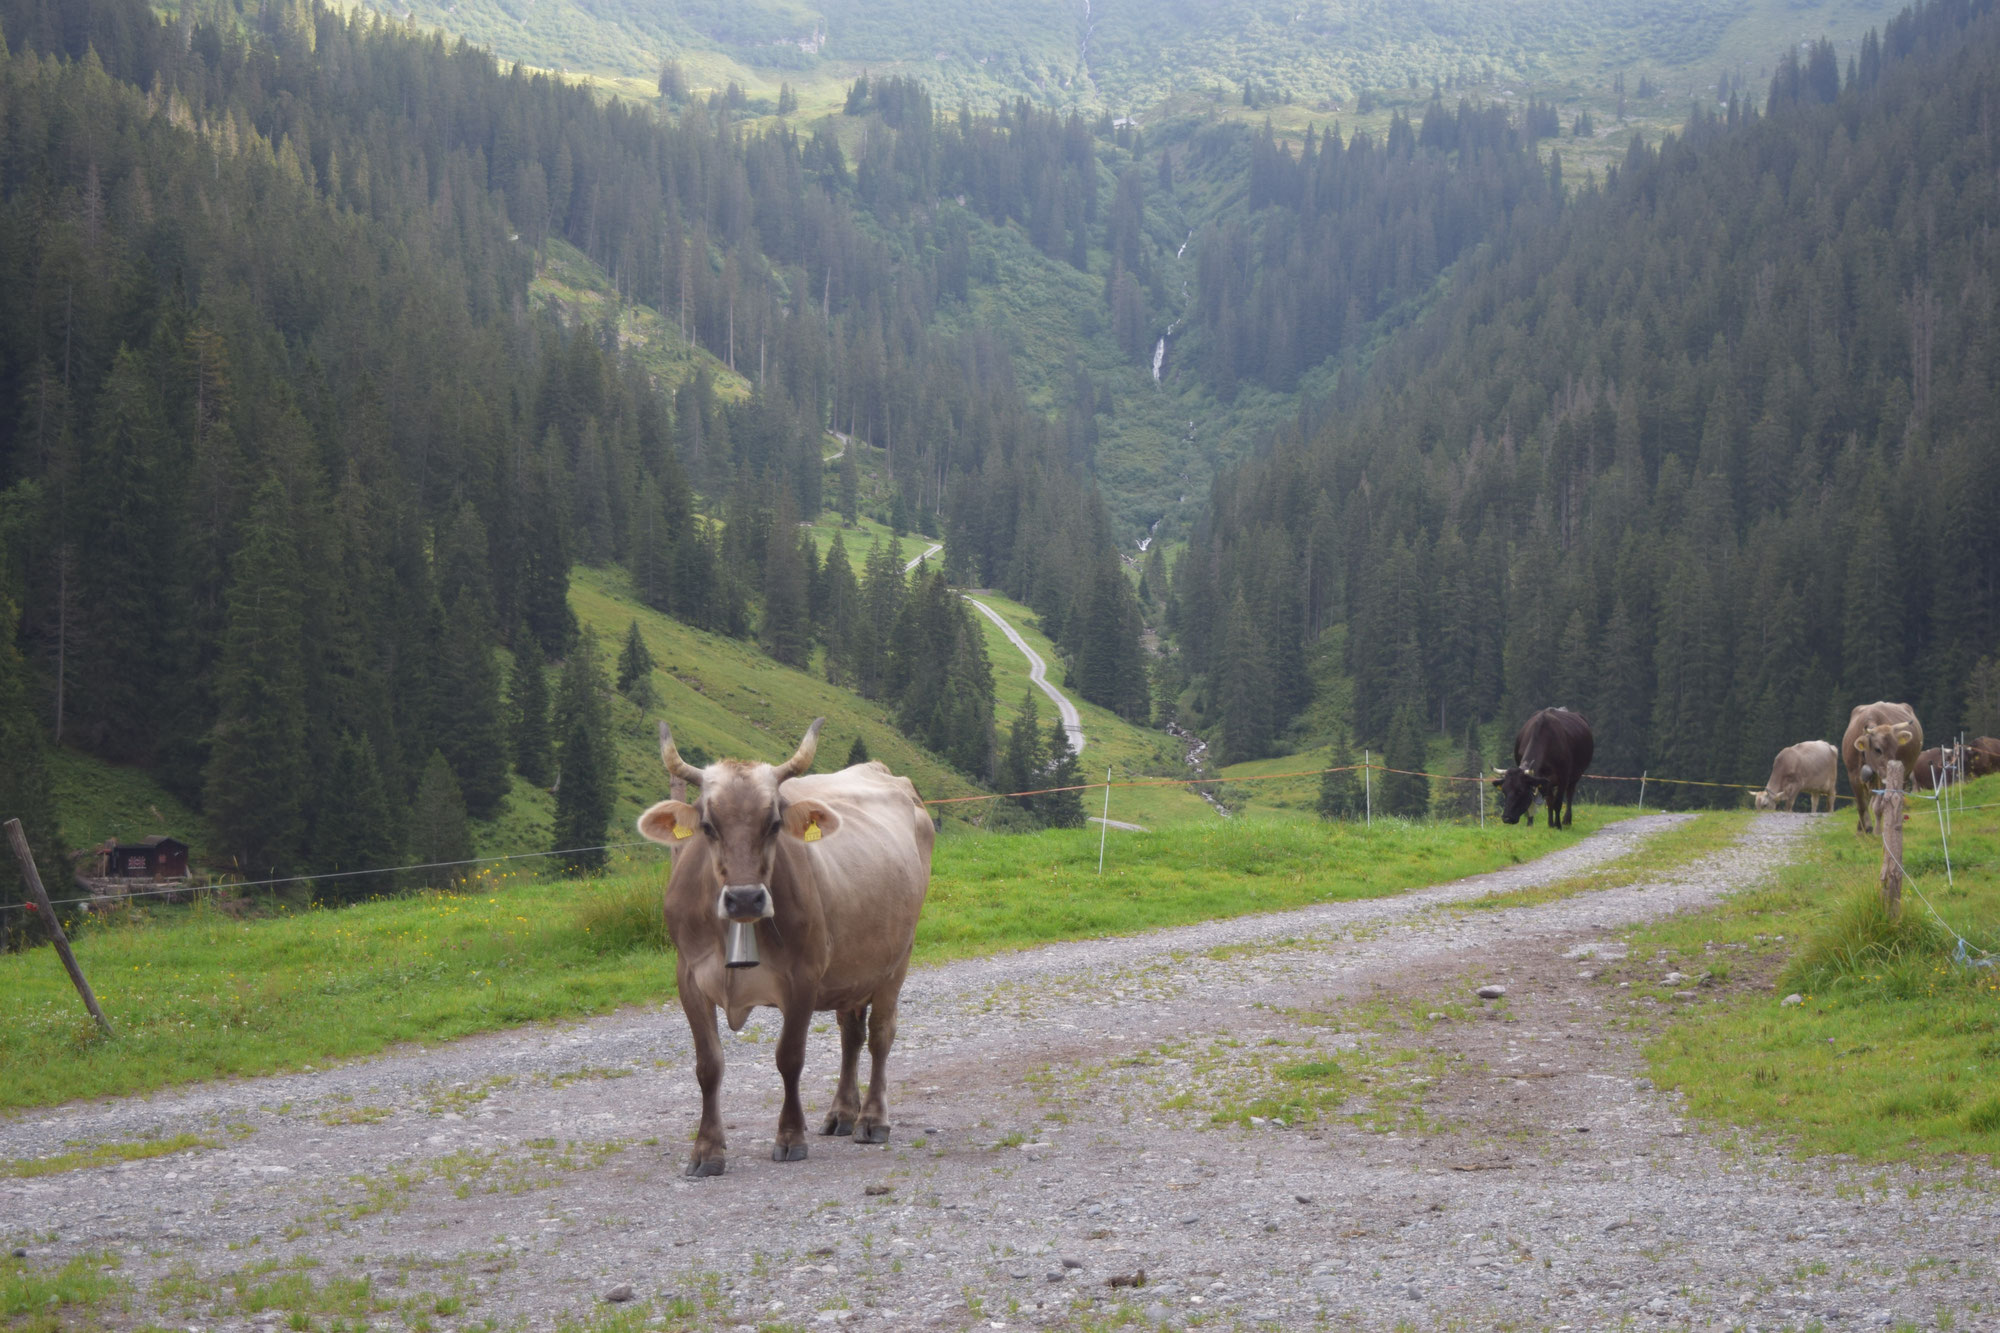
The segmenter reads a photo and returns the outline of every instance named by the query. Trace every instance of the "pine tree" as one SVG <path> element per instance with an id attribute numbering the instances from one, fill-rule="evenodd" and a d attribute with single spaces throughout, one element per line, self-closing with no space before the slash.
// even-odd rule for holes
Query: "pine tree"
<path id="1" fill-rule="evenodd" d="M 643 712 L 653 700 L 650 677 L 655 667 L 655 661 L 645 642 L 636 619 L 632 618 L 625 641 L 617 661 L 617 690 L 638 705 Z"/>
<path id="2" fill-rule="evenodd" d="M 850 439 L 844 446 L 838 472 L 838 512 L 847 526 L 851 527 L 856 523 L 858 515 L 859 493 L 858 465 L 854 455 L 856 444 Z"/>
<path id="3" fill-rule="evenodd" d="M 864 738 L 857 735 L 844 761 L 843 767 L 851 767 L 870 762 L 870 755 Z"/>
<path id="4" fill-rule="evenodd" d="M 553 850 L 570 851 L 565 865 L 580 874 L 601 871 L 606 858 L 602 848 L 615 797 L 616 759 L 606 698 L 607 686 L 593 633 L 581 633 L 561 673 L 555 706 L 555 733 L 559 741 Z"/>
<path id="5" fill-rule="evenodd" d="M 1046 826 L 1058 828 L 1082 827 L 1086 821 L 1081 790 L 1061 790 L 1080 787 L 1082 781 L 1078 756 L 1071 746 L 1070 738 L 1061 718 L 1052 719 L 1047 744 L 1047 758 L 1042 785 L 1053 789 L 1038 799 L 1037 812 Z"/>
<path id="6" fill-rule="evenodd" d="M 1244 596 L 1239 589 L 1230 609 L 1221 649 L 1227 655 L 1220 666 L 1223 737 L 1222 750 L 1226 763 L 1238 763 L 1264 757 L 1269 751 L 1274 731 L 1272 682 L 1264 641 L 1251 619 Z"/>
<path id="7" fill-rule="evenodd" d="M 810 649 L 810 627 L 808 622 L 809 574 L 795 537 L 796 521 L 788 496 L 780 505 L 777 521 L 773 522 L 767 535 L 764 563 L 764 610 L 759 639 L 766 652 L 784 665 L 805 667 Z"/>
<path id="8" fill-rule="evenodd" d="M 443 889 L 470 876 L 474 849 L 465 805 L 450 764 L 441 751 L 433 751 L 423 770 L 412 803 L 407 854 L 411 863 L 425 868 L 405 872 L 410 886 Z"/>
<path id="9" fill-rule="evenodd" d="M 223 841 L 223 851 L 237 872 L 258 879 L 295 868 L 302 850 L 307 772 L 301 592 L 292 508 L 281 483 L 273 477 L 256 492 L 233 563 L 226 627 L 216 678 L 218 713 L 206 772 L 205 809 Z"/>
<path id="10" fill-rule="evenodd" d="M 508 705 L 513 763 L 521 777 L 537 787 L 547 787 L 552 780 L 552 765 L 548 691 L 539 643 L 523 624 L 516 630 L 514 659 L 508 687 Z"/>
<path id="11" fill-rule="evenodd" d="M 1024 693 L 1020 708 L 1009 729 L 1007 746 L 1001 762 L 999 784 L 1003 790 L 1012 793 L 1028 792 L 1042 787 L 1047 763 L 1033 689 Z M 1016 795 L 1012 799 L 1022 810 L 1032 812 L 1037 809 L 1036 798 Z"/>
<path id="12" fill-rule="evenodd" d="M 1317 806 L 1320 818 L 1330 820 L 1359 819 L 1364 813 L 1365 804 L 1362 776 L 1355 768 L 1357 761 L 1344 735 L 1336 734 L 1331 744 L 1327 770 L 1322 774 Z"/>
<path id="13" fill-rule="evenodd" d="M 451 764 L 472 818 L 490 819 L 509 788 L 506 720 L 503 714 L 500 677 L 493 650 L 491 625 L 475 597 L 462 594 L 444 616 L 442 638 L 432 676 L 434 695 L 431 733 Z"/>
<path id="14" fill-rule="evenodd" d="M 357 871 L 378 871 L 395 863 L 401 843 L 399 823 L 394 816 L 372 745 L 364 734 L 342 733 L 322 779 L 315 802 L 310 861 L 316 872 L 343 876 L 317 882 L 314 895 L 323 901 L 351 902 L 392 892 L 396 886 L 393 873 L 353 874 Z"/>
<path id="15" fill-rule="evenodd" d="M 1425 726 L 1414 702 L 1406 702 L 1399 706 L 1392 720 L 1382 762 L 1386 768 L 1400 771 L 1383 774 L 1376 806 L 1388 815 L 1417 819 L 1425 817 L 1430 809 L 1429 779 L 1421 775 L 1426 766 Z"/>

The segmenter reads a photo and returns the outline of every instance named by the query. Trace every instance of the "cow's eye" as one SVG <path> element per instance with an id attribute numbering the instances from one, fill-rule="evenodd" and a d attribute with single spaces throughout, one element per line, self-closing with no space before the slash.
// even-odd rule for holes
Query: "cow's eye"
<path id="1" fill-rule="evenodd" d="M 709 821 L 703 820 L 700 825 L 700 829 L 704 837 L 713 840 L 716 838 L 716 831 L 714 827 Z"/>

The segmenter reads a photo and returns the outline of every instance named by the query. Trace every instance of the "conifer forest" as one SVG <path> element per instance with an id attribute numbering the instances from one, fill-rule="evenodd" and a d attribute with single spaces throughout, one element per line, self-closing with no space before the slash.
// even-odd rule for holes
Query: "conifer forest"
<path id="1" fill-rule="evenodd" d="M 655 665 L 640 634 L 601 637 L 578 623 L 572 573 L 620 569 L 638 605 L 854 693 L 970 785 L 996 793 L 1075 785 L 1079 762 L 1048 706 L 999 696 L 982 622 L 958 592 L 989 588 L 1031 610 L 1077 696 L 1134 726 L 1199 738 L 1223 764 L 1308 752 L 1503 760 L 1522 717 L 1560 703 L 1591 718 L 1598 773 L 1755 782 L 1785 744 L 1840 733 L 1855 702 L 1909 700 L 1933 736 L 2000 734 L 2000 23 L 1990 0 L 1930 0 L 1867 27 L 1659 90 L 1558 105 L 1465 60 L 1406 78 L 1297 66 L 1192 93 L 1128 73 L 1129 104 L 847 68 L 824 96 L 798 50 L 775 101 L 668 58 L 652 80 L 592 83 L 444 29 L 314 0 L 0 0 L 0 812 L 24 820 L 44 866 L 68 864 L 51 767 L 66 753 L 142 772 L 215 830 L 199 861 L 245 880 L 463 860 L 518 778 L 554 796 L 550 849 L 606 844 L 617 768 L 609 700 L 638 702 Z M 572 261 L 603 277 L 606 315 L 538 295 L 547 265 Z M 1081 824 L 1075 793 L 1008 802 L 1019 826 Z M 383 894 L 414 882 L 383 873 L 335 881 L 332 899 Z M 862 517 L 902 538 L 868 547 Z"/>

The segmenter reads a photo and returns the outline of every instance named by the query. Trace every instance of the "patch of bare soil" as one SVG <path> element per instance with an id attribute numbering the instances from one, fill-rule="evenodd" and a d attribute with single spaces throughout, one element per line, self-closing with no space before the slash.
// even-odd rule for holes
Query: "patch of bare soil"
<path id="1" fill-rule="evenodd" d="M 1993 1172 L 1867 1168 L 1732 1149 L 1643 1078 L 1635 1039 L 1648 1009 L 1602 970 L 1644 973 L 1652 960 L 1625 958 L 1624 931 L 1645 919 L 1697 908 L 1772 871 L 1792 854 L 1806 817 L 1769 814 L 1725 854 L 1650 882 L 1528 906 L 1452 911 L 1464 900 L 1561 880 L 1629 851 L 1673 816 L 1632 819 L 1584 839 L 1524 832 L 1562 848 L 1524 867 L 1400 896 L 951 964 L 912 976 L 892 1068 L 894 1136 L 886 1148 L 816 1137 L 803 1164 L 767 1160 L 778 1100 L 769 1017 L 728 1038 L 729 1173 L 697 1182 L 680 1176 L 698 1102 L 679 1008 L 486 1037 L 312 1073 L 57 1110 L 0 1124 L 0 1157 L 192 1129 L 216 1145 L 198 1153 L 0 1184 L 0 1229 L 41 1263 L 111 1249 L 136 1290 L 118 1321 L 246 1331 L 273 1326 L 221 1282 L 257 1264 L 299 1265 L 320 1291 L 365 1276 L 376 1327 L 462 1329 L 618 1318 L 659 1327 L 1080 1328 L 1113 1324 L 1239 1328 L 1865 1327 L 1902 1320 L 1978 1327 L 2000 1300 L 1990 1256 Z M 838 1035 L 822 1024 L 808 1053 L 809 1123 L 830 1095 Z"/>

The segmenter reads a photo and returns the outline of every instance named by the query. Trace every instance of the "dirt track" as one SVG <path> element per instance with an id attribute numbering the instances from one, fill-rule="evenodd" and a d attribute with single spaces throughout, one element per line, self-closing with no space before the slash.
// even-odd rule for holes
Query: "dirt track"
<path id="1" fill-rule="evenodd" d="M 0 1185 L 0 1230 L 40 1261 L 111 1249 L 136 1290 L 119 1322 L 249 1330 L 252 1318 L 216 1280 L 265 1261 L 317 1260 L 313 1281 L 368 1276 L 380 1327 L 549 1326 L 618 1309 L 600 1299 L 623 1282 L 654 1312 L 707 1327 L 1077 1327 L 1124 1312 L 1152 1323 L 1217 1327 L 1808 1327 L 1989 1319 L 2000 1294 L 1992 1263 L 1994 1173 L 1985 1167 L 1933 1173 L 1858 1167 L 1728 1151 L 1644 1081 L 1623 1019 L 1645 1012 L 1615 985 L 1622 927 L 1714 900 L 1785 860 L 1806 818 L 1773 814 L 1698 873 L 1526 907 L 1454 912 L 1452 902 L 1556 880 L 1622 853 L 1673 817 L 1632 819 L 1508 872 L 1406 895 L 942 966 L 912 976 L 896 1056 L 895 1137 L 886 1149 L 816 1138 L 805 1164 L 768 1162 L 777 1086 L 766 1019 L 728 1041 L 729 1174 L 699 1183 L 679 1176 L 697 1102 L 679 1008 L 484 1037 L 327 1070 L 35 1114 L 0 1124 L 0 1158 L 32 1157 L 58 1144 L 195 1130 L 217 1145 L 203 1152 Z M 1276 1067 L 1322 1058 L 1358 1075 L 1350 1102 L 1315 1126 L 1211 1126 L 1211 1116 L 1286 1083 Z M 808 1055 L 809 1122 L 828 1096 L 838 1038 L 822 1029 Z M 1485 981 L 1509 988 L 1497 1006 L 1471 997 Z M 1538 848 L 1563 835 L 1519 833 Z M 1145 1286 L 1110 1287 L 1144 1269 Z"/>

